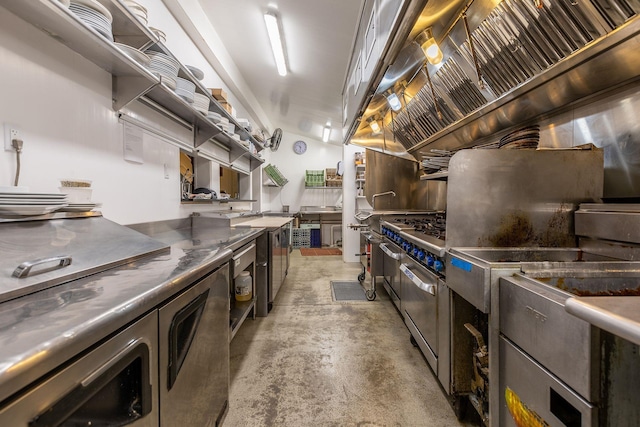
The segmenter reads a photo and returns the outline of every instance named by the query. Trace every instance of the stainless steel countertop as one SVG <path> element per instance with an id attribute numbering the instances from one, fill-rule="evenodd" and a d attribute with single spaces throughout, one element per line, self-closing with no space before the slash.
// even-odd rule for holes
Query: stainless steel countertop
<path id="1" fill-rule="evenodd" d="M 200 277 L 229 260 L 232 255 L 232 247 L 238 247 L 258 237 L 265 230 L 253 228 L 238 229 L 195 229 L 166 230 L 152 237 L 169 244 L 171 248 L 170 253 L 142 259 L 124 266 L 12 300 L 0 304 L 0 402 L 109 335 L 183 290 Z"/>
<path id="2" fill-rule="evenodd" d="M 565 306 L 565 310 L 569 313 L 579 318 L 588 322 L 597 327 L 638 345 L 640 345 L 640 297 L 634 296 L 598 296 L 596 297 L 572 297 L 567 300 Z"/>
<path id="3" fill-rule="evenodd" d="M 295 219 L 292 217 L 270 216 L 266 217 L 259 217 L 249 218 L 245 221 L 235 223 L 235 227 L 240 229 L 249 227 L 256 228 L 279 228 Z"/>

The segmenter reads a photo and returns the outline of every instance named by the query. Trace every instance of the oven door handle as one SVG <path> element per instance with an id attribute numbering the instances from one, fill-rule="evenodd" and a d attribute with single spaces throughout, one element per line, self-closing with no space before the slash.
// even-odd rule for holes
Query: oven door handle
<path id="1" fill-rule="evenodd" d="M 391 258 L 395 260 L 399 260 L 403 257 L 403 253 L 396 253 L 390 250 L 387 245 L 386 243 L 381 243 L 379 246 L 382 251 Z"/>
<path id="2" fill-rule="evenodd" d="M 422 290 L 432 295 L 436 296 L 437 286 L 437 282 L 432 284 L 424 282 L 412 272 L 407 264 L 402 263 L 399 268 L 402 273 L 408 278 L 418 287 Z"/>

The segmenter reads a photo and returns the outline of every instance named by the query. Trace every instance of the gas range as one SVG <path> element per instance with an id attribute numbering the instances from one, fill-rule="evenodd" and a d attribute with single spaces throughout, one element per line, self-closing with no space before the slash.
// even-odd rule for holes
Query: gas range
<path id="1" fill-rule="evenodd" d="M 416 217 L 397 218 L 381 221 L 381 233 L 405 252 L 422 266 L 442 277 L 445 277 L 445 262 L 446 244 L 445 240 L 446 224 L 446 217 L 444 212 L 436 212 L 432 214 Z"/>

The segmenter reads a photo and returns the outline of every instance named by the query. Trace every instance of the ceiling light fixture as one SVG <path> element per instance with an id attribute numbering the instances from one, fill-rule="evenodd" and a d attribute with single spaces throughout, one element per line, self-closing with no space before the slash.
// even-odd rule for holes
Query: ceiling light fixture
<path id="1" fill-rule="evenodd" d="M 278 72 L 280 76 L 286 76 L 287 72 L 287 67 L 286 58 L 284 50 L 284 44 L 282 36 L 280 21 L 277 15 L 274 11 L 268 11 L 264 13 L 264 18 L 267 29 L 272 51 L 274 56 Z"/>
<path id="2" fill-rule="evenodd" d="M 402 107 L 401 103 L 396 93 L 389 89 L 385 94 L 385 96 L 389 105 L 393 111 L 399 111 Z"/>
<path id="3" fill-rule="evenodd" d="M 330 123 L 328 123 L 324 126 L 322 134 L 322 141 L 326 143 L 329 139 L 331 131 L 331 128 Z"/>
<path id="4" fill-rule="evenodd" d="M 443 54 L 436 41 L 433 36 L 431 28 L 427 28 L 420 33 L 416 39 L 417 42 L 421 47 L 427 59 L 431 64 L 436 65 L 443 61 Z"/>

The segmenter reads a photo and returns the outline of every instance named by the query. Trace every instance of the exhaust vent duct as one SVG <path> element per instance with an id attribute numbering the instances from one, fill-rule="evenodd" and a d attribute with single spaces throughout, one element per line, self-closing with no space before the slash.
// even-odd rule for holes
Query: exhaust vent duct
<path id="1" fill-rule="evenodd" d="M 570 103 L 638 78 L 636 45 L 640 42 L 640 0 L 539 0 L 540 9 L 530 0 L 491 0 L 457 1 L 433 0 L 426 3 L 401 51 L 395 52 L 396 61 L 389 66 L 363 115 L 359 128 L 350 142 L 375 150 L 382 147 L 383 152 L 407 154 L 419 161 L 424 151 L 433 148 L 452 150 L 469 147 L 484 142 L 484 138 L 558 109 Z M 429 27 L 444 55 L 443 63 L 435 66 L 412 54 L 420 49 L 416 37 Z M 384 91 L 392 87 L 401 98 L 403 109 L 392 113 L 382 100 Z M 372 115 L 380 117 L 389 133 L 383 135 L 383 142 L 368 129 L 367 120 Z"/>

